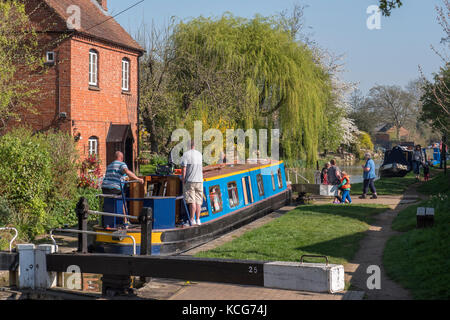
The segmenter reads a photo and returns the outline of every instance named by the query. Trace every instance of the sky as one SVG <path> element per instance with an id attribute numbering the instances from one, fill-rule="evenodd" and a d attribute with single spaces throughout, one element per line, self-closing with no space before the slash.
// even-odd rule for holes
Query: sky
<path id="1" fill-rule="evenodd" d="M 381 17 L 380 29 L 368 30 L 367 21 L 371 15 L 366 12 L 369 6 L 378 4 L 377 0 L 265 0 L 166 0 L 162 1 L 147 0 L 114 18 L 133 36 L 136 31 L 143 22 L 163 27 L 172 16 L 185 20 L 201 16 L 220 16 L 227 11 L 236 16 L 251 18 L 258 14 L 265 16 L 274 15 L 286 9 L 292 9 L 295 4 L 307 5 L 305 12 L 305 21 L 312 39 L 322 48 L 326 49 L 336 55 L 343 55 L 344 71 L 341 79 L 358 84 L 364 95 L 374 85 L 395 85 L 406 86 L 409 81 L 416 79 L 420 76 L 419 65 L 428 79 L 444 62 L 431 50 L 430 45 L 441 48 L 440 39 L 445 35 L 437 21 L 436 5 L 442 5 L 442 0 L 404 0 L 401 8 L 393 11 L 390 17 Z M 140 1 L 138 0 L 108 0 L 109 14 L 114 15 Z"/>

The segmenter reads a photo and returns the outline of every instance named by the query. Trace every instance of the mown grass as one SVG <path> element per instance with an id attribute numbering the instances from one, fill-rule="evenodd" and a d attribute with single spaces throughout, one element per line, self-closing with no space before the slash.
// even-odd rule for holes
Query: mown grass
<path id="1" fill-rule="evenodd" d="M 431 199 L 410 207 L 400 212 L 393 222 L 392 228 L 403 233 L 388 240 L 384 253 L 383 262 L 389 276 L 411 291 L 415 299 L 450 299 L 450 251 L 449 247 L 450 241 L 450 175 L 438 174 L 436 177 L 420 186 L 417 190 L 427 193 L 434 193 Z M 416 213 L 417 207 L 435 207 L 435 222 L 432 228 L 416 229 Z"/>
<path id="2" fill-rule="evenodd" d="M 402 195 L 409 187 L 411 185 L 417 182 L 414 174 L 411 172 L 404 177 L 381 178 L 375 181 L 375 187 L 378 195 Z M 352 185 L 352 193 L 357 194 L 362 194 L 363 188 L 363 183 L 356 183 Z M 370 189 L 368 192 L 370 193 Z"/>
<path id="3" fill-rule="evenodd" d="M 348 262 L 354 255 L 359 247 L 359 241 L 364 237 L 364 232 L 368 229 L 372 216 L 385 211 L 387 207 L 382 205 L 331 205 L 311 205 L 301 206 L 259 228 L 247 232 L 242 236 L 215 249 L 197 254 L 198 257 L 224 258 L 250 260 L 281 261 L 299 261 L 300 257 L 305 254 L 324 255 L 328 256 L 331 263 L 343 264 Z M 318 262 L 323 260 L 309 259 L 308 261 Z"/>

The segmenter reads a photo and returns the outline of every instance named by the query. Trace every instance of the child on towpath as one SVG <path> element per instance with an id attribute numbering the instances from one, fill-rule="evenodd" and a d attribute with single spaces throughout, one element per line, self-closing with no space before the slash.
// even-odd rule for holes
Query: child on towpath
<path id="1" fill-rule="evenodd" d="M 342 171 L 342 175 L 341 182 L 338 187 L 342 190 L 342 199 L 341 203 L 345 203 L 347 199 L 349 203 L 353 203 L 352 202 L 350 195 L 350 188 L 351 190 L 350 180 L 348 174 L 344 171 Z"/>

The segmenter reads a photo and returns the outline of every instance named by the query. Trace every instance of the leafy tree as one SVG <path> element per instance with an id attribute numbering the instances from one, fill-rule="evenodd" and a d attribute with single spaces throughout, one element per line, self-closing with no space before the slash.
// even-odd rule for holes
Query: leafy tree
<path id="1" fill-rule="evenodd" d="M 183 93 L 183 111 L 187 114 L 193 112 L 217 115 L 213 120 L 233 121 L 244 128 L 281 127 L 281 146 L 286 158 L 306 158 L 308 163 L 314 163 L 317 156 L 318 138 L 324 125 L 324 108 L 329 97 L 330 89 L 329 76 L 316 61 L 311 51 L 304 45 L 293 40 L 291 33 L 286 32 L 277 19 L 257 17 L 251 20 L 225 15 L 218 19 L 200 17 L 178 25 L 173 36 L 175 51 L 175 60 L 179 71 L 176 90 Z"/>
<path id="2" fill-rule="evenodd" d="M 420 116 L 420 120 L 431 125 L 430 126 L 444 135 L 449 135 L 450 121 L 450 69 L 449 71 L 450 64 L 448 64 L 443 68 L 441 68 L 440 72 L 434 75 L 434 82 L 427 81 L 424 87 L 424 94 L 421 98 L 422 106 L 422 111 Z"/>
<path id="3" fill-rule="evenodd" d="M 380 0 L 379 8 L 385 16 L 390 16 L 392 10 L 396 8 L 398 8 L 402 6 L 402 1 L 400 0 Z"/>
<path id="4" fill-rule="evenodd" d="M 25 110 L 32 111 L 33 102 L 39 97 L 40 91 L 36 85 L 36 79 L 27 75 L 33 72 L 40 71 L 43 65 L 43 51 L 38 42 L 38 36 L 35 30 L 30 26 L 29 19 L 25 11 L 25 5 L 23 1 L 15 0 L 9 0 L 7 1 L 0 1 L 0 108 L 0 130 L 4 129 L 10 120 L 20 120 L 20 110 Z"/>

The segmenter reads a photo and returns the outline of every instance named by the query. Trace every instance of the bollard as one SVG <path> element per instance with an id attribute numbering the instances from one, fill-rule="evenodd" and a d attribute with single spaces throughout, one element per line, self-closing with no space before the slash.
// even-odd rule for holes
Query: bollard
<path id="1" fill-rule="evenodd" d="M 140 255 L 151 255 L 152 251 L 152 233 L 153 213 L 152 208 L 143 207 L 140 213 L 139 222 L 141 225 L 141 236 Z"/>
<path id="2" fill-rule="evenodd" d="M 143 207 L 140 213 L 139 222 L 141 225 L 141 236 L 140 255 L 152 255 L 152 235 L 153 213 L 152 208 Z M 138 285 L 142 285 L 150 281 L 150 278 L 141 276 L 138 280 Z"/>
<path id="3" fill-rule="evenodd" d="M 88 214 L 89 207 L 87 199 L 83 197 L 81 197 L 78 202 L 76 207 L 76 211 L 78 219 L 78 229 L 82 231 L 87 231 L 87 224 L 89 213 Z M 88 241 L 87 239 L 88 235 L 84 233 L 80 233 L 78 236 L 78 252 L 85 253 L 83 254 L 88 253 Z"/>
<path id="4" fill-rule="evenodd" d="M 17 244 L 17 250 L 19 254 L 19 264 L 18 287 L 21 289 L 26 288 L 35 289 L 35 248 L 34 244 Z"/>
<path id="5" fill-rule="evenodd" d="M 38 289 L 45 289 L 55 287 L 57 281 L 56 272 L 47 272 L 46 255 L 57 252 L 56 245 L 44 244 L 36 247 L 35 253 L 35 287 Z"/>

